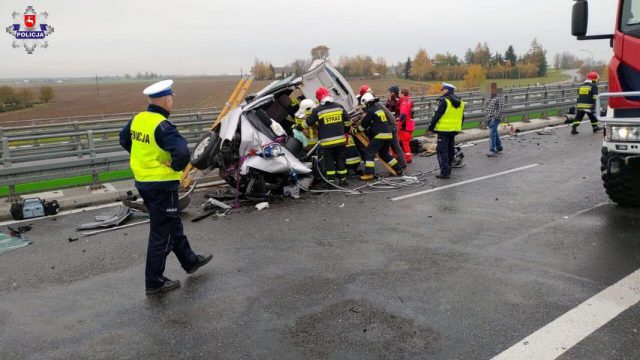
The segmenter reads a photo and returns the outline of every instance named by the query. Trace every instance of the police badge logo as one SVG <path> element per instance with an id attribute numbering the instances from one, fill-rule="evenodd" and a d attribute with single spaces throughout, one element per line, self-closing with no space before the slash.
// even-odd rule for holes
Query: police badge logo
<path id="1" fill-rule="evenodd" d="M 48 48 L 48 41 L 44 39 L 54 32 L 54 28 L 46 23 L 49 14 L 45 12 L 37 14 L 32 6 L 28 6 L 26 10 L 22 16 L 17 12 L 12 13 L 14 23 L 6 28 L 6 32 L 14 38 L 12 45 L 13 48 L 24 47 L 28 54 L 32 54 L 36 47 Z"/>

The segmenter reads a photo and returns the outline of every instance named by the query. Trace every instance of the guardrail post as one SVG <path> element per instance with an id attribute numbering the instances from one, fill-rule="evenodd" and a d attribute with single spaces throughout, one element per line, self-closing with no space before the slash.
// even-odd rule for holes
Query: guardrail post
<path id="1" fill-rule="evenodd" d="M 197 122 L 196 129 L 198 133 L 202 131 L 202 120 L 203 118 L 201 112 L 198 112 L 197 115 Z"/>
<path id="2" fill-rule="evenodd" d="M 9 138 L 3 135 L 2 140 L 2 159 L 3 165 L 6 169 L 7 168 L 11 167 L 10 154 L 9 142 Z"/>
<path id="3" fill-rule="evenodd" d="M 89 155 L 91 159 L 96 159 L 96 152 L 94 139 L 94 135 L 92 130 L 87 130 L 87 135 L 89 150 Z M 100 182 L 99 177 L 99 173 L 93 166 L 91 172 L 92 178 L 92 182 L 89 188 L 92 190 L 103 188 L 103 186 Z"/>
<path id="4" fill-rule="evenodd" d="M 76 151 L 78 151 L 78 159 L 82 159 L 83 157 L 82 150 L 82 146 L 81 139 L 79 134 L 80 128 L 78 121 L 77 120 L 73 122 L 73 127 L 74 131 L 76 134 L 74 138 L 76 147 Z"/>
<path id="5" fill-rule="evenodd" d="M 482 129 L 487 129 L 487 123 L 486 116 L 484 116 L 480 121 L 479 127 Z M 481 102 L 481 106 L 483 113 L 486 113 L 485 106 L 485 102 L 486 98 L 482 98 Z"/>

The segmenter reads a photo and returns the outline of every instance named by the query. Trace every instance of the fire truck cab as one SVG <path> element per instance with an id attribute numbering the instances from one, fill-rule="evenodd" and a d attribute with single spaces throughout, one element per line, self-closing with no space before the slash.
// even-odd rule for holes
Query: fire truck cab
<path id="1" fill-rule="evenodd" d="M 619 0 L 615 29 L 613 34 L 601 35 L 587 35 L 589 11 L 588 0 L 575 0 L 572 17 L 572 34 L 579 40 L 609 40 L 613 51 L 613 56 L 609 64 L 609 92 L 600 94 L 596 103 L 596 109 L 600 109 L 603 101 L 608 100 L 607 116 L 598 118 L 605 125 L 601 162 L 602 177 L 606 191 L 611 200 L 621 205 L 640 207 L 640 0 Z"/>

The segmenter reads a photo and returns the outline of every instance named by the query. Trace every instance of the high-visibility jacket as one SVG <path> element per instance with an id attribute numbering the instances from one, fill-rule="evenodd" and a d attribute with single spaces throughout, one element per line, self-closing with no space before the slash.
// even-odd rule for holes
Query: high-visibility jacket
<path id="1" fill-rule="evenodd" d="M 317 126 L 313 125 L 315 126 L 308 127 L 307 130 L 307 147 L 312 147 L 316 145 L 318 141 L 318 139 Z M 295 125 L 298 126 L 305 127 L 305 119 L 301 118 L 295 117 Z"/>
<path id="2" fill-rule="evenodd" d="M 580 110 L 590 109 L 589 110 L 595 109 L 595 104 L 598 93 L 598 87 L 596 83 L 593 82 L 589 83 L 584 83 L 578 90 L 578 95 L 576 109 Z"/>
<path id="3" fill-rule="evenodd" d="M 146 111 L 140 113 L 133 118 L 131 125 L 131 147 L 130 166 L 133 172 L 135 180 L 141 182 L 179 181 L 183 172 L 174 170 L 168 165 L 172 162 L 171 154 L 158 146 L 155 137 L 155 132 L 158 125 L 167 119 L 163 115 L 152 112 Z"/>
<path id="4" fill-rule="evenodd" d="M 359 131 L 367 131 L 367 134 L 370 139 L 391 140 L 393 137 L 385 111 L 379 103 L 375 103 L 368 108 L 367 108 L 365 117 L 363 118 L 359 127 Z"/>
<path id="5" fill-rule="evenodd" d="M 465 105 L 463 101 L 458 108 L 454 107 L 449 99 L 445 97 L 446 104 L 447 104 L 445 112 L 442 116 L 438 121 L 435 127 L 434 131 L 451 132 L 460 132 L 462 129 L 462 125 L 464 114 L 464 109 Z"/>
<path id="6" fill-rule="evenodd" d="M 345 145 L 347 140 L 345 135 L 350 127 L 350 122 L 345 109 L 340 104 L 334 103 L 326 103 L 315 108 L 302 126 L 305 128 L 310 128 L 317 123 L 318 127 L 318 139 L 321 147 L 329 147 Z"/>

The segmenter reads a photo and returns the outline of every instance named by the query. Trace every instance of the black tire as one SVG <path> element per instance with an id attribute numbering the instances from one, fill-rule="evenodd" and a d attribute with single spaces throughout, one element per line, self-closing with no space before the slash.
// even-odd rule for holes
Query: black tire
<path id="1" fill-rule="evenodd" d="M 19 202 L 13 202 L 10 208 L 10 212 L 14 220 L 23 220 L 23 203 Z"/>
<path id="2" fill-rule="evenodd" d="M 601 159 L 602 180 L 608 196 L 614 202 L 624 206 L 640 207 L 640 188 L 638 185 L 640 182 L 640 169 L 636 166 L 625 166 L 623 161 L 619 161 L 619 171 L 615 173 L 609 173 L 609 162 L 615 161 L 616 154 L 603 152 Z"/>
<path id="3" fill-rule="evenodd" d="M 194 147 L 190 162 L 192 166 L 199 170 L 204 170 L 210 167 L 213 159 L 219 150 L 221 141 L 219 135 L 215 132 L 209 132 L 200 139 L 195 147 Z"/>

